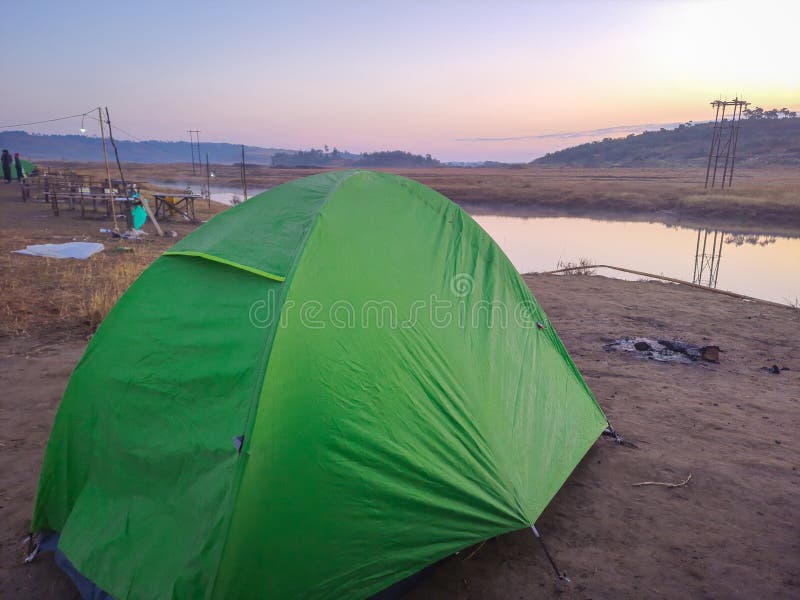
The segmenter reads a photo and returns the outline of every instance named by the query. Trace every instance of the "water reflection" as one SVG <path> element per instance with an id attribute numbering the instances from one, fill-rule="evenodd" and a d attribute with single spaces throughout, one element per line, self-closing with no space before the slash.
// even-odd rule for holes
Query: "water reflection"
<path id="1" fill-rule="evenodd" d="M 692 282 L 701 285 L 713 288 L 717 288 L 721 260 L 722 256 L 723 244 L 740 247 L 746 245 L 765 247 L 777 243 L 777 237 L 772 235 L 735 233 L 699 228 L 697 232 L 697 237 L 695 247 L 695 256 Z"/>
<path id="2" fill-rule="evenodd" d="M 725 239 L 725 243 L 740 246 L 744 244 L 749 244 L 761 246 L 765 246 L 776 243 L 777 239 L 776 236 L 759 234 L 739 234 L 727 233 Z"/>
<path id="3" fill-rule="evenodd" d="M 579 263 L 582 258 L 594 264 L 607 264 L 696 282 L 756 297 L 783 303 L 795 302 L 800 296 L 800 238 L 748 233 L 736 233 L 713 227 L 697 229 L 659 223 L 606 221 L 567 217 L 532 217 L 477 215 L 476 219 L 500 245 L 521 273 L 554 270 L 559 262 Z M 639 278 L 605 270 L 598 274 L 631 279 Z M 724 257 L 725 269 L 720 267 Z"/>
<path id="4" fill-rule="evenodd" d="M 702 285 L 713 288 L 717 287 L 724 233 L 717 230 L 711 231 L 708 229 L 698 229 L 694 265 L 693 283 Z"/>

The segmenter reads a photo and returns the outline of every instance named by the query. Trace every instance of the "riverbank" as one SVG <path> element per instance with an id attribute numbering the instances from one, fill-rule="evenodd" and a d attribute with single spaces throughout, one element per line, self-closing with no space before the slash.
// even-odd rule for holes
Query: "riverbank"
<path id="1" fill-rule="evenodd" d="M 731 189 L 704 189 L 705 170 L 701 169 L 655 169 L 623 168 L 591 169 L 524 166 L 519 168 L 462 168 L 380 169 L 415 179 L 435 189 L 475 214 L 512 214 L 532 216 L 572 216 L 614 220 L 659 222 L 696 227 L 722 228 L 732 232 L 800 236 L 800 173 L 795 169 L 778 168 L 738 169 Z M 125 166 L 128 178 L 135 181 L 153 181 L 181 189 L 189 182 L 196 189 L 206 182 L 205 171 L 193 174 L 190 164 L 130 164 Z M 248 191 L 268 189 L 292 179 L 328 170 L 324 169 L 276 169 L 259 165 L 247 165 Z M 224 188 L 241 188 L 241 177 L 239 165 L 214 165 L 212 185 Z M 104 166 L 93 163 L 47 163 L 54 168 L 66 168 L 104 178 Z"/>

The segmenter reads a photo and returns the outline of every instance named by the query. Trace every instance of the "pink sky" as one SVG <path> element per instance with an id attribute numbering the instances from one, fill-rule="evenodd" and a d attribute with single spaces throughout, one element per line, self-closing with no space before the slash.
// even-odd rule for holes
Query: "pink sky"
<path id="1" fill-rule="evenodd" d="M 630 125 L 663 124 L 712 118 L 709 101 L 738 94 L 763 107 L 800 107 L 800 68 L 795 47 L 799 2 L 601 2 L 325 2 L 272 6 L 260 2 L 204 3 L 142 1 L 128 7 L 127 3 L 71 5 L 52 1 L 21 6 L 5 16 L 3 37 L 9 64 L 33 64 L 0 89 L 3 123 L 21 123 L 79 112 L 100 104 L 108 105 L 120 126 L 142 139 L 187 139 L 186 129 L 200 129 L 201 139 L 297 149 L 327 145 L 356 152 L 385 149 L 430 153 L 443 160 L 525 160 L 584 139 L 536 136 Z M 76 133 L 78 125 L 69 121 L 32 130 Z M 33 29 L 40 43 L 29 43 Z M 738 53 L 721 54 L 734 46 Z"/>

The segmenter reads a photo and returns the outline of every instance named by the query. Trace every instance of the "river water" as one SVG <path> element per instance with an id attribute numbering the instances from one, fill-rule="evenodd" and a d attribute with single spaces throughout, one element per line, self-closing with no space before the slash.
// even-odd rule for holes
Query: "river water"
<path id="1" fill-rule="evenodd" d="M 800 237 L 734 234 L 712 228 L 696 229 L 656 223 L 614 221 L 569 217 L 536 217 L 477 215 L 475 219 L 496 241 L 521 273 L 553 270 L 566 263 L 577 263 L 583 258 L 594 264 L 606 264 L 704 284 L 715 283 L 717 288 L 776 302 L 796 305 L 800 299 Z M 229 204 L 234 197 L 242 198 L 241 190 L 233 188 L 212 188 L 212 199 Z M 596 273 L 623 279 L 637 279 L 641 277 L 601 268 Z M 261 191 L 256 189 L 249 191 L 252 196 Z"/>
<path id="2" fill-rule="evenodd" d="M 712 279 L 718 288 L 781 303 L 796 303 L 800 297 L 800 238 L 759 235 L 733 234 L 711 228 L 699 230 L 656 223 L 611 221 L 569 217 L 551 218 L 479 215 L 474 217 L 502 248 L 521 273 L 558 269 L 559 263 L 577 263 L 583 258 L 594 264 L 606 264 L 706 284 Z M 641 277 L 610 270 L 599 270 L 598 274 L 627 279 L 637 279 Z"/>

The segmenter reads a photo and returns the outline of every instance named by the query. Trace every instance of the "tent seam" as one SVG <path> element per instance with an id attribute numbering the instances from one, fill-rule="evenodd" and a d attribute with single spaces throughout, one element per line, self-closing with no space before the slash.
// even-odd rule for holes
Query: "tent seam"
<path id="1" fill-rule="evenodd" d="M 184 256 L 197 257 L 229 266 L 255 274 L 262 277 L 280 282 L 285 281 L 286 277 L 255 268 L 210 254 L 197 251 L 167 251 L 162 254 L 170 256 Z"/>

